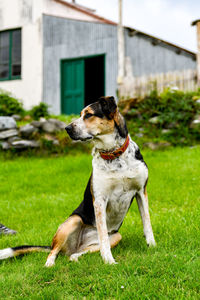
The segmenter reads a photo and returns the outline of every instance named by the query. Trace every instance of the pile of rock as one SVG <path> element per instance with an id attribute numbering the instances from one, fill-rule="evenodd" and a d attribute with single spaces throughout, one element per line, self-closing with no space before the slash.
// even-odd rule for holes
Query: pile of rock
<path id="1" fill-rule="evenodd" d="M 195 129 L 196 128 L 200 128 L 200 115 L 195 115 L 194 119 L 193 120 L 190 125 L 190 128 L 194 128 Z"/>
<path id="2" fill-rule="evenodd" d="M 12 117 L 0 116 L 0 145 L 3 150 L 12 149 L 18 149 L 37 148 L 41 146 L 40 140 L 40 136 L 43 136 L 44 139 L 52 141 L 52 144 L 59 145 L 59 142 L 54 135 L 56 133 L 63 130 L 66 126 L 66 124 L 56 119 L 51 119 L 45 120 L 47 119 L 42 118 L 38 121 L 33 121 L 30 123 L 25 125 L 18 128 L 15 119 Z"/>

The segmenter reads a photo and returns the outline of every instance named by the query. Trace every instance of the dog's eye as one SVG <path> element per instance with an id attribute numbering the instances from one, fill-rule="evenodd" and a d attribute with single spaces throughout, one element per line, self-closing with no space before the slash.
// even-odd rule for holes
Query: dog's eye
<path id="1" fill-rule="evenodd" d="M 84 117 L 84 119 L 87 119 L 93 116 L 91 113 L 87 113 Z"/>

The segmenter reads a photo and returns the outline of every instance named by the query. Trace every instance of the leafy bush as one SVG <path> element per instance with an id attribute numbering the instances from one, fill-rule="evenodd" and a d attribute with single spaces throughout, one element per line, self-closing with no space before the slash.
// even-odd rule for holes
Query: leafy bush
<path id="1" fill-rule="evenodd" d="M 160 125 L 163 127 L 167 126 L 172 123 L 181 123 L 181 125 L 186 125 L 192 120 L 194 115 L 198 108 L 198 106 L 193 99 L 193 93 L 185 93 L 181 91 L 173 91 L 167 88 L 164 92 L 159 95 L 154 91 L 147 97 L 141 103 L 140 107 L 138 107 L 141 114 L 143 114 L 148 118 L 155 117 L 153 116 L 158 116 L 160 121 Z"/>
<path id="2" fill-rule="evenodd" d="M 160 94 L 155 90 L 153 91 L 147 96 L 142 99 L 130 99 L 119 104 L 121 107 L 122 112 L 125 116 L 128 122 L 129 131 L 133 134 L 134 138 L 138 133 L 139 139 L 135 138 L 138 143 L 149 141 L 167 141 L 175 145 L 191 145 L 200 142 L 200 128 L 192 128 L 191 125 L 192 120 L 194 120 L 196 115 L 200 115 L 200 104 L 195 100 L 200 99 L 200 90 L 193 92 L 182 92 L 184 91 L 166 89 Z M 157 116 L 157 120 L 154 124 L 148 120 Z"/>
<path id="3" fill-rule="evenodd" d="M 45 103 L 41 102 L 39 105 L 35 106 L 31 109 L 30 114 L 31 115 L 33 119 L 37 120 L 41 117 L 47 117 L 49 116 L 48 109 L 48 105 Z"/>
<path id="4" fill-rule="evenodd" d="M 0 92 L 0 116 L 10 116 L 14 114 L 17 114 L 22 115 L 24 112 L 24 110 L 21 102 L 14 98 L 8 93 L 1 91 Z"/>

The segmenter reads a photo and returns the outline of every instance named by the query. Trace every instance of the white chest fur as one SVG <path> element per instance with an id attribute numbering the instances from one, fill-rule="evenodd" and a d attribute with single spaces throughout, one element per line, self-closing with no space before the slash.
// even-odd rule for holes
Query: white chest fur
<path id="1" fill-rule="evenodd" d="M 126 151 L 118 158 L 112 161 L 107 161 L 102 159 L 99 155 L 98 151 L 93 153 L 93 188 L 94 198 L 102 199 L 102 203 L 104 203 L 106 208 L 106 217 L 108 233 L 117 230 L 118 230 L 130 206 L 132 200 L 135 195 L 138 191 L 144 187 L 146 181 L 148 176 L 148 172 L 147 168 L 143 162 L 135 158 L 135 151 L 139 148 L 135 143 L 131 141 Z"/>

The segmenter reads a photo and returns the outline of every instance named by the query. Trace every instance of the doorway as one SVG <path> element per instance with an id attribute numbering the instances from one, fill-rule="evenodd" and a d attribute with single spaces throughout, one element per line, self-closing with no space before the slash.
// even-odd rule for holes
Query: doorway
<path id="1" fill-rule="evenodd" d="M 65 114 L 79 114 L 83 107 L 92 103 L 96 101 L 100 97 L 105 95 L 105 54 L 101 55 L 68 60 L 62 60 L 61 63 L 61 112 Z"/>

